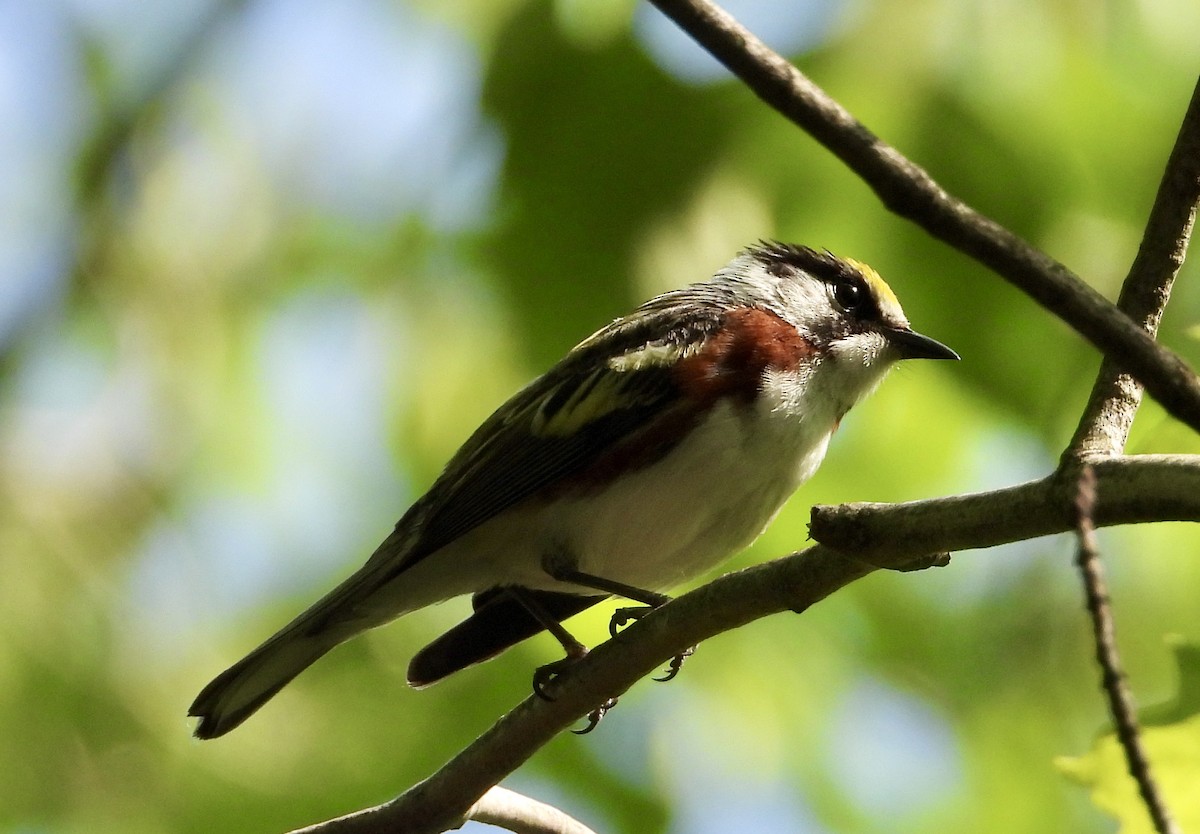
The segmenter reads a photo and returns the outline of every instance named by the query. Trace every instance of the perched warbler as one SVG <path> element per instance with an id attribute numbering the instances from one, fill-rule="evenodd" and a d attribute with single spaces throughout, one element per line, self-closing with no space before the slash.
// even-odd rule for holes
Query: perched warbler
<path id="1" fill-rule="evenodd" d="M 898 359 L 958 359 L 950 348 L 912 330 L 895 295 L 874 270 L 864 264 L 796 245 L 766 242 L 745 249 L 709 280 L 660 295 L 582 341 L 550 370 L 513 396 L 473 433 L 426 494 L 414 503 L 362 568 L 205 687 L 191 707 L 200 739 L 220 736 L 238 725 L 308 666 L 342 641 L 427 605 L 473 593 L 474 613 L 414 656 L 407 674 L 411 686 L 426 686 L 548 628 L 562 641 L 569 657 L 545 668 L 554 672 L 586 651 L 559 623 L 615 593 L 653 607 L 668 599 L 660 592 L 708 570 L 757 538 L 796 488 L 814 474 L 845 412 L 874 389 Z"/>

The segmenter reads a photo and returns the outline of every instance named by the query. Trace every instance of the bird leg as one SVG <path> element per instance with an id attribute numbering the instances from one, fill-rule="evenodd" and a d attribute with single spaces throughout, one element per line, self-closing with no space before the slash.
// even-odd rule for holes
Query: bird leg
<path id="1" fill-rule="evenodd" d="M 512 586 L 504 589 L 516 600 L 548 631 L 559 641 L 565 653 L 565 657 L 557 661 L 542 666 L 535 670 L 533 681 L 534 693 L 545 700 L 553 700 L 546 690 L 558 675 L 588 654 L 588 648 L 574 637 L 557 618 L 553 617 L 532 594 L 527 593 L 525 589 L 517 586 Z"/>
<path id="2" fill-rule="evenodd" d="M 614 611 L 609 626 L 610 635 L 615 638 L 620 628 L 643 617 L 671 600 L 670 596 L 576 570 L 560 561 L 546 559 L 543 566 L 552 578 L 602 591 L 642 603 L 642 606 L 618 608 Z M 672 658 L 664 676 L 653 678 L 659 682 L 670 681 L 677 675 L 685 660 L 695 652 L 696 647 L 692 646 Z"/>
<path id="3" fill-rule="evenodd" d="M 548 701 L 555 700 L 547 691 L 558 676 L 586 656 L 588 652 L 587 647 L 579 641 L 531 595 L 522 588 L 514 586 L 506 589 L 513 597 L 559 641 L 566 654 L 563 658 L 537 668 L 533 677 L 533 691 L 539 697 Z M 587 727 L 572 732 L 579 735 L 590 733 L 617 703 L 617 698 L 609 698 L 589 713 Z"/>

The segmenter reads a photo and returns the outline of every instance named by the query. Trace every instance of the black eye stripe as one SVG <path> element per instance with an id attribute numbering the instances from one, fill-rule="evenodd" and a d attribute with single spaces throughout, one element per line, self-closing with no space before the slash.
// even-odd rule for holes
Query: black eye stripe
<path id="1" fill-rule="evenodd" d="M 862 322 L 872 322 L 881 319 L 879 299 L 856 265 L 838 258 L 828 251 L 820 252 L 807 247 L 773 241 L 762 241 L 746 250 L 756 258 L 771 275 L 781 279 L 793 278 L 797 269 L 827 284 L 831 300 L 848 318 Z"/>

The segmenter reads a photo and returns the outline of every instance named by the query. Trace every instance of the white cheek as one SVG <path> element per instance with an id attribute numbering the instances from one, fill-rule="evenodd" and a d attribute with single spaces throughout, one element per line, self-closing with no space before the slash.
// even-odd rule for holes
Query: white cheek
<path id="1" fill-rule="evenodd" d="M 825 394 L 838 403 L 839 411 L 843 413 L 872 392 L 882 380 L 897 358 L 893 349 L 882 335 L 875 333 L 862 333 L 838 340 L 830 345 L 830 362 L 823 364 L 818 385 Z"/>
<path id="2" fill-rule="evenodd" d="M 890 354 L 890 347 L 883 335 L 873 332 L 866 332 L 839 339 L 830 344 L 830 355 L 837 364 L 846 366 L 847 370 L 856 366 L 871 368 L 878 365 L 883 366 L 890 364 L 893 358 Z"/>

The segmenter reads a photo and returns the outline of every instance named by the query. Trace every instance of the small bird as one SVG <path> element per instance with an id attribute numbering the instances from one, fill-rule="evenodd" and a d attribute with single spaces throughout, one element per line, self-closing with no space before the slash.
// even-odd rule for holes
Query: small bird
<path id="1" fill-rule="evenodd" d="M 662 592 L 715 566 L 756 539 L 796 488 L 815 474 L 832 435 L 849 409 L 873 390 L 898 359 L 959 359 L 953 350 L 912 330 L 894 293 L 871 267 L 798 245 L 763 241 L 744 250 L 709 280 L 660 295 L 582 341 L 551 369 L 512 397 L 473 433 L 426 494 L 414 503 L 363 567 L 203 689 L 190 708 L 199 738 L 214 738 L 232 730 L 323 654 L 357 634 L 434 603 L 472 593 L 474 613 L 414 656 L 407 673 L 410 686 L 424 687 L 547 629 L 562 641 L 568 657 L 539 670 L 534 689 L 586 652 L 560 622 L 615 594 L 653 608 L 668 599 Z"/>

